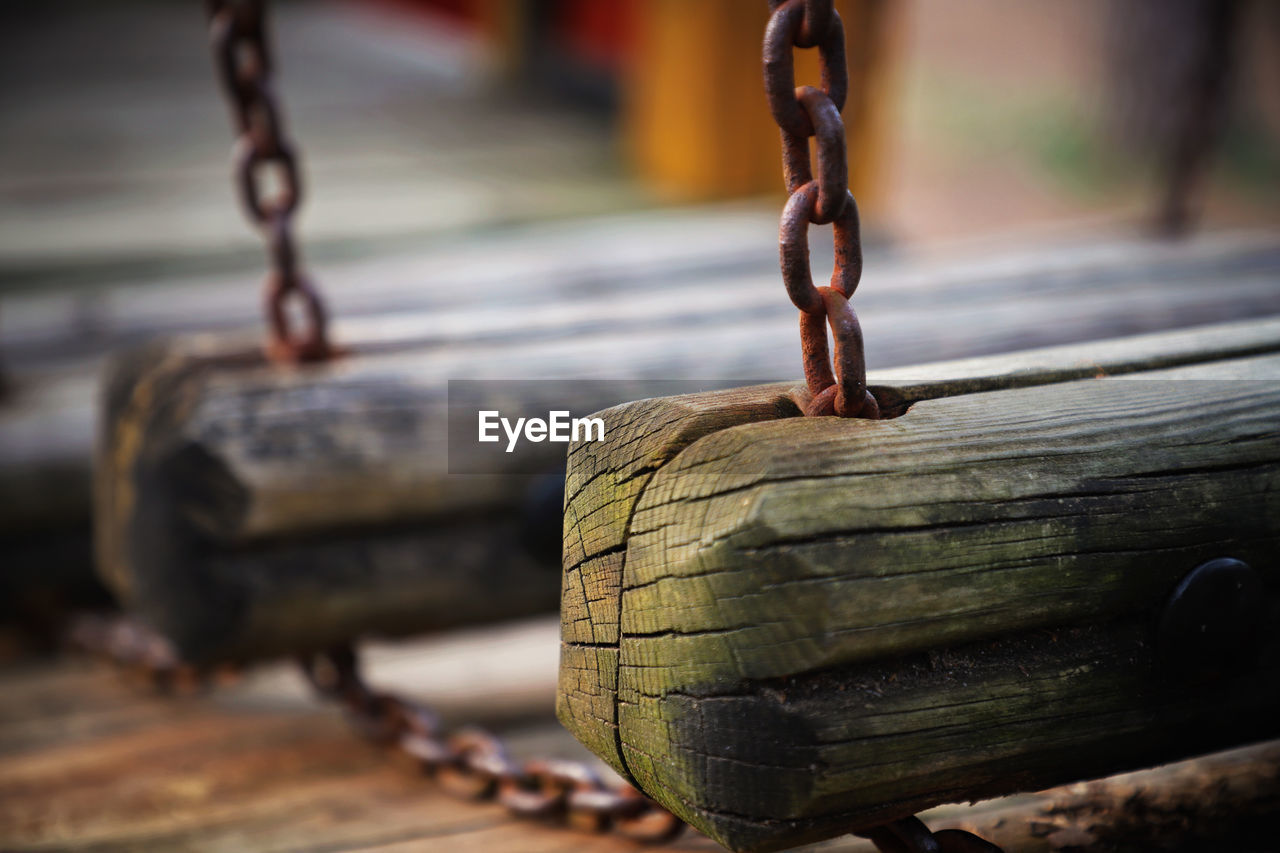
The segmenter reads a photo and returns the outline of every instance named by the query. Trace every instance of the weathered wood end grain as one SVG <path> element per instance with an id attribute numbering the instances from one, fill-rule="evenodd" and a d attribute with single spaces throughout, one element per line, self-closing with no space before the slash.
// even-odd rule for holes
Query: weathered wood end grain
<path id="1" fill-rule="evenodd" d="M 787 417 L 799 412 L 789 396 L 790 385 L 769 385 L 728 391 L 639 401 L 597 413 L 605 422 L 605 441 L 573 443 L 566 478 L 561 609 L 562 631 L 560 686 L 557 696 L 557 714 L 562 723 L 617 771 L 627 773 L 618 750 L 616 726 L 616 689 L 618 626 L 622 567 L 631 511 L 653 473 L 696 439 L 736 424 Z"/>

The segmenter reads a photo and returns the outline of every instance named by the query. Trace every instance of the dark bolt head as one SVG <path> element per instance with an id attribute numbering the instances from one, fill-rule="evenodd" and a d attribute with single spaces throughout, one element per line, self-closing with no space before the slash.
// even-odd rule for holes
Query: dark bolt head
<path id="1" fill-rule="evenodd" d="M 1256 659 L 1258 637 L 1265 614 L 1265 590 L 1260 574 L 1241 561 L 1230 558 L 1220 558 L 1200 565 L 1179 582 L 1166 604 L 1158 626 L 1157 651 L 1161 668 L 1171 675 L 1198 677 L 1228 674 L 1248 667 Z"/>

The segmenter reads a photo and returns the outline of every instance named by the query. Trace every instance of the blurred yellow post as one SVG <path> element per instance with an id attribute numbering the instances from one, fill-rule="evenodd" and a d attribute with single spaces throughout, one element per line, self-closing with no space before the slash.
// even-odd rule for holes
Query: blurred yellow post
<path id="1" fill-rule="evenodd" d="M 782 192 L 780 133 L 772 122 L 763 91 L 760 45 L 769 10 L 763 0 L 646 0 L 636 4 L 634 57 L 624 81 L 624 133 L 628 155 L 640 177 L 666 199 L 685 201 Z M 891 13 L 887 0 L 837 0 L 848 40 L 851 91 L 844 113 L 850 150 L 850 182 L 861 205 L 874 204 L 886 122 Z M 796 50 L 797 85 L 816 84 L 819 78 L 816 50 Z"/>
<path id="2" fill-rule="evenodd" d="M 470 0 L 471 8 L 479 31 L 491 47 L 494 64 L 493 71 L 499 78 L 511 78 L 518 74 L 523 66 L 526 49 L 525 39 L 527 4 L 524 0 Z"/>

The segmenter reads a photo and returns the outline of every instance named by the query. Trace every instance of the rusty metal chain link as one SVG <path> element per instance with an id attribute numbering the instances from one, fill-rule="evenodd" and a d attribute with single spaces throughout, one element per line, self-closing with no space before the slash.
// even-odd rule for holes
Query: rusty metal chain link
<path id="1" fill-rule="evenodd" d="M 614 787 L 606 784 L 588 765 L 566 760 L 535 760 L 520 762 L 511 758 L 500 738 L 474 726 L 446 735 L 434 711 L 401 697 L 372 690 L 361 677 L 355 652 L 347 645 L 299 658 L 303 671 L 319 694 L 342 705 L 357 732 L 371 741 L 398 749 L 447 791 L 469 799 L 497 801 L 515 816 L 557 822 L 593 832 L 610 831 L 641 842 L 659 843 L 673 839 L 683 831 L 685 823 L 630 786 Z"/>
<path id="2" fill-rule="evenodd" d="M 161 691 L 189 691 L 203 687 L 215 680 L 231 680 L 239 674 L 239 668 L 233 664 L 221 664 L 215 667 L 202 667 L 183 662 L 167 639 L 126 617 L 81 612 L 71 619 L 65 630 L 66 641 L 75 648 L 109 662 L 125 674 Z"/>
<path id="3" fill-rule="evenodd" d="M 233 150 L 235 184 L 249 221 L 263 233 L 270 257 L 270 271 L 265 283 L 265 312 L 268 328 L 268 354 L 275 360 L 291 363 L 329 358 L 338 353 L 328 339 L 326 306 L 312 279 L 300 268 L 292 223 L 302 197 L 302 184 L 296 149 L 286 133 L 272 81 L 274 63 L 268 37 L 265 0 L 206 0 L 211 45 L 218 78 L 231 110 L 237 138 Z M 288 309 L 291 298 L 299 301 L 303 314 L 304 330 L 294 330 Z M 265 187 L 273 175 L 275 188 L 268 197 Z"/>
<path id="4" fill-rule="evenodd" d="M 770 111 L 782 134 L 784 180 L 790 196 L 782 215 L 780 227 L 780 258 L 783 281 L 791 301 L 801 312 L 801 340 L 805 378 L 811 397 L 804 414 L 877 419 L 880 415 L 877 401 L 867 388 L 863 339 L 857 316 L 848 301 L 861 279 L 862 257 L 858 208 L 848 186 L 847 148 L 842 113 L 849 89 L 843 23 L 831 0 L 770 0 L 771 17 L 765 31 L 763 49 L 764 83 Z M 829 286 L 815 287 L 809 264 L 808 231 L 810 224 L 833 224 L 835 267 Z M 793 49 L 816 48 L 820 59 L 821 87 L 795 86 Z M 816 140 L 816 172 L 810 156 L 810 137 Z M 833 365 L 827 337 L 828 326 L 834 341 L 835 356 Z"/>

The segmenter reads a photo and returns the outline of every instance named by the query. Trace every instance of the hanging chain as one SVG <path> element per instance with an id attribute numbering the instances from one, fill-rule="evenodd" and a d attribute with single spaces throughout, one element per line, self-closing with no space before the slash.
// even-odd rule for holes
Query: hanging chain
<path id="1" fill-rule="evenodd" d="M 878 420 L 879 404 L 867 388 L 864 346 L 860 324 L 848 301 L 860 282 L 863 266 L 858 209 L 848 186 L 847 146 L 842 115 L 849 88 L 843 23 L 831 0 L 768 0 L 771 13 L 763 41 L 764 84 L 770 111 L 781 132 L 784 179 L 789 196 L 780 223 L 780 259 L 783 281 L 792 303 L 799 309 L 804 372 L 811 399 L 803 410 L 806 416 L 834 415 Z M 907 817 L 858 833 L 887 853 L 1000 853 L 1000 848 L 962 829 L 932 832 L 916 817 Z M 815 287 L 809 263 L 808 225 L 833 224 L 835 264 L 830 286 Z M 809 49 L 818 48 L 821 88 L 795 85 L 793 48 Z M 810 137 L 816 138 L 816 179 L 810 155 Z M 827 325 L 834 341 L 834 369 L 828 348 Z"/>
<path id="2" fill-rule="evenodd" d="M 849 88 L 843 23 L 831 0 L 768 0 L 772 14 L 765 32 L 763 52 L 765 88 L 772 116 L 781 130 L 784 178 L 790 197 L 781 216 L 780 256 L 783 281 L 793 304 L 799 309 L 804 373 L 811 397 L 804 414 L 878 419 L 878 403 L 867 389 L 863 339 L 857 316 L 848 302 L 859 282 L 863 266 L 857 205 L 848 188 L 847 152 L 842 113 Z M 810 270 L 808 240 L 809 224 L 833 224 L 835 264 L 830 286 L 815 287 Z M 818 48 L 822 88 L 795 86 L 793 48 Z M 810 160 L 809 137 L 816 137 L 817 178 Z M 835 345 L 834 371 L 826 339 L 829 325 Z"/>
<path id="3" fill-rule="evenodd" d="M 302 270 L 293 231 L 293 219 L 303 194 L 296 150 L 285 131 L 282 113 L 274 93 L 272 79 L 274 65 L 268 37 L 264 0 L 206 0 L 212 51 L 220 83 L 231 109 L 236 135 L 233 153 L 236 186 L 248 219 L 264 236 L 270 256 L 270 270 L 265 285 L 265 310 L 269 333 L 267 350 L 271 358 L 285 363 L 326 359 L 337 353 L 327 338 L 327 311 L 323 300 L 309 276 Z M 306 329 L 300 333 L 293 329 L 287 306 L 291 297 L 301 301 Z M 271 197 L 264 195 L 264 179 L 274 172 L 276 187 Z"/>

